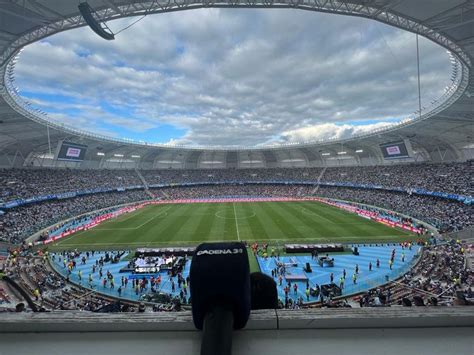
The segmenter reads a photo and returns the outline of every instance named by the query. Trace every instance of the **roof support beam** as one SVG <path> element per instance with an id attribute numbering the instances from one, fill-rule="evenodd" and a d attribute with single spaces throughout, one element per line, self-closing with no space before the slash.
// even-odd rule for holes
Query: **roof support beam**
<path id="1" fill-rule="evenodd" d="M 45 18 L 37 17 L 30 14 L 26 15 L 27 14 L 21 14 L 14 11 L 9 10 L 5 8 L 0 7 L 0 12 L 16 17 L 28 22 L 38 25 L 44 25 L 49 21 Z"/>

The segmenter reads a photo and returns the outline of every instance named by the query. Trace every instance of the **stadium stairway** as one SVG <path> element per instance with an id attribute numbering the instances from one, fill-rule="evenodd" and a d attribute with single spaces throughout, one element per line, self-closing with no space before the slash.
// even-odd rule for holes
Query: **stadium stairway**
<path id="1" fill-rule="evenodd" d="M 319 188 L 319 184 L 321 181 L 323 177 L 326 170 L 327 170 L 327 166 L 324 166 L 324 167 L 321 172 L 319 176 L 318 177 L 317 181 L 317 185 L 313 190 L 312 192 L 311 190 L 311 195 L 317 194 L 315 193 L 317 192 Z"/>
<path id="2" fill-rule="evenodd" d="M 155 199 L 157 197 L 150 191 L 149 186 L 147 182 L 144 177 L 136 167 L 135 169 L 134 169 L 137 175 L 142 182 L 145 189 L 145 192 L 153 199 Z"/>

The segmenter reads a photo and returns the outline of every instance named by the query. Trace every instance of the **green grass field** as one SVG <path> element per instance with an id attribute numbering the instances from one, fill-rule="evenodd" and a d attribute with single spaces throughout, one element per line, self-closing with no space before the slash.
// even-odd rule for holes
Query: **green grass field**
<path id="1" fill-rule="evenodd" d="M 134 249 L 140 247 L 178 246 L 193 245 L 210 241 L 255 241 L 278 245 L 287 242 L 314 242 L 318 243 L 335 242 L 376 242 L 401 241 L 414 238 L 409 232 L 389 227 L 360 217 L 331 206 L 312 201 L 302 201 L 300 202 L 268 202 L 204 203 L 151 205 L 144 208 L 108 221 L 90 230 L 76 233 L 50 245 L 50 249 L 59 250 L 78 248 L 83 250 L 88 249 Z"/>

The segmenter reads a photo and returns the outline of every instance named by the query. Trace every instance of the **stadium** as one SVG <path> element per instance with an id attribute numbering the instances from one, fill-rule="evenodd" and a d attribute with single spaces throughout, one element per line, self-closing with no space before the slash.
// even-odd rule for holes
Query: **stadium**
<path id="1" fill-rule="evenodd" d="M 271 279 L 276 288 L 275 304 L 252 293 L 264 306 L 251 309 L 272 309 L 272 314 L 252 310 L 249 322 L 251 330 L 269 331 L 262 337 L 270 342 L 276 331 L 288 330 L 286 341 L 303 333 L 301 343 L 270 344 L 272 353 L 306 352 L 313 347 L 310 330 L 326 328 L 311 322 L 322 318 L 330 329 L 436 327 L 450 339 L 420 333 L 427 343 L 412 342 L 402 353 L 472 353 L 473 301 L 473 245 L 474 73 L 474 4 L 470 1 L 434 1 L 427 6 L 421 2 L 387 1 L 116 1 L 61 2 L 60 0 L 0 1 L 0 276 L 0 329 L 5 333 L 50 332 L 48 343 L 53 344 L 55 332 L 112 331 L 132 332 L 150 330 L 176 332 L 180 339 L 191 337 L 190 344 L 161 342 L 158 348 L 196 353 L 196 336 L 179 333 L 193 329 L 189 314 L 196 318 L 196 293 L 208 277 L 220 298 L 234 271 L 225 272 L 230 262 L 197 279 L 192 276 L 193 261 L 198 259 L 203 243 L 237 243 L 243 245 L 247 272 Z M 90 48 L 101 48 L 146 16 L 155 19 L 183 13 L 196 13 L 208 9 L 254 8 L 263 11 L 293 11 L 378 23 L 416 37 L 414 71 L 408 79 L 416 90 L 408 94 L 415 104 L 414 112 L 348 135 L 330 136 L 289 135 L 301 131 L 299 114 L 278 136 L 272 131 L 262 141 L 254 129 L 231 131 L 217 115 L 232 111 L 224 105 L 204 120 L 180 139 L 158 142 L 120 137 L 75 116 L 90 99 L 80 95 L 72 103 L 63 98 L 51 112 L 41 108 L 51 95 L 46 88 L 34 98 L 27 90 L 36 72 L 45 73 L 50 69 L 28 59 L 34 45 L 47 45 L 53 54 L 53 39 L 81 29 L 95 38 Z M 420 61 L 419 37 L 448 55 L 448 84 L 427 100 L 422 94 L 420 80 L 428 80 L 424 87 L 437 84 L 438 76 L 420 75 L 420 66 L 431 60 Z M 183 117 L 185 122 L 194 122 L 164 93 L 162 113 Z M 27 353 L 28 342 L 18 346 L 13 335 L 5 338 L 6 353 Z M 262 339 L 252 333 L 237 340 L 237 353 L 247 353 L 244 340 L 256 345 Z M 391 339 L 385 353 L 398 353 L 404 334 Z M 284 106 L 275 106 L 275 122 L 258 121 L 262 128 L 290 119 L 277 114 Z M 384 35 L 380 35 L 395 64 L 401 62 Z M 115 34 L 107 25 L 115 21 L 129 24 Z M 364 344 L 355 346 L 354 353 L 378 352 Z M 244 111 L 235 126 L 253 125 Z M 80 53 L 81 61 L 99 61 L 91 53 Z M 380 114 L 378 101 L 361 103 Z M 202 122 L 208 122 L 214 133 L 202 134 Z M 190 111 L 191 104 L 182 95 L 177 102 Z M 203 101 L 204 94 L 182 91 Z M 259 101 L 257 111 L 272 104 Z M 300 92 L 304 90 L 303 74 L 298 85 Z M 59 89 L 66 95 L 72 84 Z M 35 322 L 36 312 L 47 315 Z M 435 350 L 426 352 L 428 340 Z M 277 98 L 291 103 L 292 97 Z M 329 347 L 332 341 L 319 339 Z M 59 113 L 59 106 L 70 107 Z"/>

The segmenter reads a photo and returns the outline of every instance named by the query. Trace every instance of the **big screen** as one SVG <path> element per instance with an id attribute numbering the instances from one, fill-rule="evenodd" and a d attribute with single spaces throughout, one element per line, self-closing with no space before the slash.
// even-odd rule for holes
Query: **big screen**
<path id="1" fill-rule="evenodd" d="M 397 141 L 399 142 L 394 142 L 382 144 L 380 146 L 384 159 L 390 159 L 405 158 L 409 157 L 409 155 L 407 147 L 404 141 Z"/>
<path id="2" fill-rule="evenodd" d="M 84 157 L 87 149 L 86 145 L 63 141 L 59 148 L 57 159 L 59 160 L 80 161 L 84 160 Z"/>

